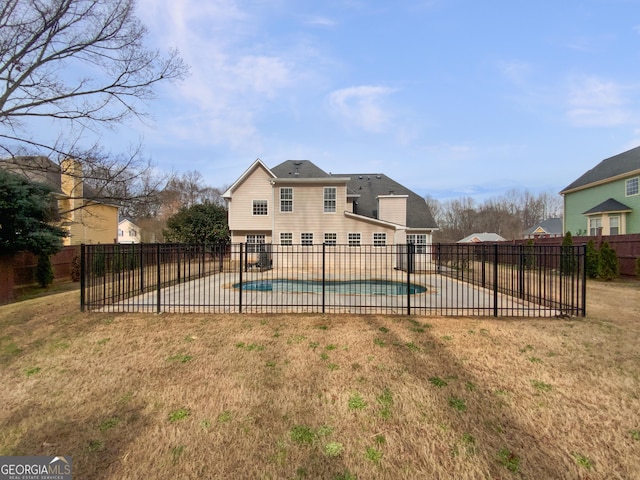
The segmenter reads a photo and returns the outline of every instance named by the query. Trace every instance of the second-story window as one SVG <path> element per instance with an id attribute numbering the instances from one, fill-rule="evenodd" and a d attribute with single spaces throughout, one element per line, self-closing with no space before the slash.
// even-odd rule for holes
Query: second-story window
<path id="1" fill-rule="evenodd" d="M 284 187 L 280 189 L 280 212 L 293 212 L 293 188 L 289 187 Z"/>
<path id="2" fill-rule="evenodd" d="M 336 187 L 324 187 L 324 212 L 327 213 L 336 213 L 336 205 L 337 191 Z"/>
<path id="3" fill-rule="evenodd" d="M 625 190 L 626 196 L 630 196 L 637 195 L 640 193 L 639 177 L 633 177 L 635 178 L 628 179 L 626 180 L 625 185 Z"/>
<path id="4" fill-rule="evenodd" d="M 268 214 L 267 201 L 268 200 L 254 200 L 253 203 L 253 215 L 259 215 L 263 216 Z"/>

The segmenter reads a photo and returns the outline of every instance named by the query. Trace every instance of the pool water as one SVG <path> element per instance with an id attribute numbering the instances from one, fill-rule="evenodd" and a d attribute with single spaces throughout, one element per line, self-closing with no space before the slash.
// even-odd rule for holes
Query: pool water
<path id="1" fill-rule="evenodd" d="M 325 281 L 325 293 L 360 295 L 385 295 L 389 296 L 396 295 L 418 294 L 427 292 L 426 287 L 415 284 L 410 284 L 407 292 L 407 283 L 393 281 L 381 280 L 350 280 L 346 281 Z M 273 279 L 271 280 L 257 280 L 242 283 L 242 290 L 249 291 L 279 292 L 296 293 L 322 293 L 323 286 L 322 281 L 286 279 Z M 233 284 L 233 288 L 240 288 L 240 283 Z"/>

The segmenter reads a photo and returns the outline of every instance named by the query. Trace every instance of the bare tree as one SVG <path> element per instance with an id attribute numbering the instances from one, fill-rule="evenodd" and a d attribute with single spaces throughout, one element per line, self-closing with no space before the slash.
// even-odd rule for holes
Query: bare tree
<path id="1" fill-rule="evenodd" d="M 106 155 L 98 146 L 80 146 L 79 138 L 104 127 L 113 128 L 131 116 L 144 117 L 146 102 L 154 98 L 154 87 L 160 81 L 181 79 L 188 70 L 175 50 L 164 55 L 145 46 L 146 29 L 134 14 L 134 0 L 2 0 L 0 4 L 0 147 L 9 158 L 24 155 L 44 155 L 56 161 L 71 157 L 81 162 L 84 175 L 99 186 L 106 199 L 115 195 L 127 197 L 122 187 L 147 171 L 148 163 L 136 148 L 127 154 Z M 61 136 L 55 141 L 33 136 L 33 121 L 46 120 L 61 132 L 76 132 L 71 136 Z"/>

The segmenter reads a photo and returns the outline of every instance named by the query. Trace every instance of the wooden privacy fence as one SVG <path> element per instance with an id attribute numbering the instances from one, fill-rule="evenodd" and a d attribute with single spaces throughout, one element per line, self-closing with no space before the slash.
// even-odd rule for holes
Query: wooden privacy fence
<path id="1" fill-rule="evenodd" d="M 35 285 L 37 282 L 36 278 L 37 256 L 29 252 L 20 252 L 16 254 L 6 255 L 0 255 L 0 303 L 11 302 L 22 289 Z M 71 277 L 74 256 L 79 259 L 80 251 L 80 246 L 67 246 L 57 253 L 51 256 L 51 259 L 55 280 L 70 279 Z"/>
<path id="2" fill-rule="evenodd" d="M 217 245 L 139 244 L 134 245 L 83 245 L 81 255 L 81 309 L 93 311 L 139 312 L 284 313 L 378 313 L 420 315 L 451 315 L 540 316 L 586 315 L 585 247 L 438 244 L 415 246 L 411 244 L 386 246 L 233 244 Z"/>

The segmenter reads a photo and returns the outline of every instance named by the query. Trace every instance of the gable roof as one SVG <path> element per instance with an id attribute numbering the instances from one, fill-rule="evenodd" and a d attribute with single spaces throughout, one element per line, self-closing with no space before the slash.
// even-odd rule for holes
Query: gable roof
<path id="1" fill-rule="evenodd" d="M 223 193 L 222 198 L 230 198 L 232 193 L 256 168 L 260 167 L 264 169 L 268 174 L 270 176 L 275 178 L 276 177 L 266 165 L 262 161 L 260 158 L 257 158 L 229 188 Z"/>
<path id="2" fill-rule="evenodd" d="M 563 219 L 559 217 L 555 218 L 549 218 L 531 227 L 524 232 L 525 235 L 530 235 L 536 233 L 538 229 L 542 229 L 545 233 L 550 234 L 563 234 Z"/>
<path id="3" fill-rule="evenodd" d="M 374 219 L 378 219 L 378 196 L 391 194 L 407 196 L 407 212 L 406 227 L 413 228 L 437 229 L 437 225 L 427 206 L 425 199 L 383 174 L 330 174 L 321 169 L 309 160 L 288 160 L 270 169 L 277 178 L 294 178 L 307 179 L 338 178 L 347 180 L 347 193 L 349 197 L 357 197 L 356 206 L 353 213 Z"/>
<path id="4" fill-rule="evenodd" d="M 350 177 L 347 187 L 350 194 L 357 195 L 357 204 L 354 212 L 360 215 L 378 219 L 378 197 L 385 195 L 407 195 L 407 210 L 406 226 L 410 228 L 421 228 L 434 229 L 438 227 L 426 203 L 425 199 L 387 176 L 383 174 L 341 174 L 340 176 Z"/>
<path id="5" fill-rule="evenodd" d="M 604 183 L 605 181 L 637 172 L 640 173 L 640 147 L 635 148 L 608 158 L 602 161 L 593 168 L 589 170 L 561 191 L 561 194 L 567 193 L 573 190 L 578 190 L 593 184 Z"/>
<path id="6" fill-rule="evenodd" d="M 271 171 L 276 177 L 281 178 L 323 178 L 331 176 L 331 175 L 327 173 L 308 160 L 288 160 L 272 168 Z"/>
<path id="7" fill-rule="evenodd" d="M 60 166 L 45 156 L 17 156 L 12 158 L 0 160 L 0 167 L 10 172 L 21 176 L 32 182 L 44 184 L 53 190 L 53 193 L 62 194 L 61 183 L 61 170 Z"/>
<path id="8" fill-rule="evenodd" d="M 610 198 L 587 211 L 582 214 L 587 215 L 608 212 L 630 212 L 633 210 L 626 205 L 612 198 Z"/>
<path id="9" fill-rule="evenodd" d="M 492 242 L 505 241 L 505 239 L 501 236 L 496 233 L 489 233 L 486 232 L 482 233 L 474 233 L 458 241 L 457 243 L 473 243 L 488 242 Z"/>

